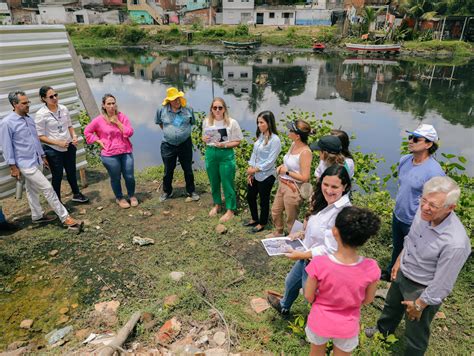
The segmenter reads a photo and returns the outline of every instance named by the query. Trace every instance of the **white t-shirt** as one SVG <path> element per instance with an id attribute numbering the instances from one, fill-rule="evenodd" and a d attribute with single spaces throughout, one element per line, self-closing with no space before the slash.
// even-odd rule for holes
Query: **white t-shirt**
<path id="1" fill-rule="evenodd" d="M 349 175 L 351 179 L 353 178 L 355 169 L 355 165 L 353 159 L 345 157 L 345 161 L 345 165 L 344 165 L 348 170 Z M 318 178 L 322 177 L 321 176 L 328 167 L 325 161 L 321 160 L 320 160 L 319 164 L 316 169 L 314 175 Z"/>
<path id="2" fill-rule="evenodd" d="M 205 135 L 205 131 L 208 130 L 216 129 L 216 130 L 225 128 L 227 134 L 226 138 L 227 139 L 223 138 L 224 141 L 239 141 L 244 138 L 240 127 L 237 121 L 229 117 L 230 125 L 225 127 L 223 120 L 218 121 L 214 119 L 214 125 L 210 126 L 209 122 L 207 117 L 203 122 L 203 135 Z M 216 143 L 211 142 L 207 144 L 212 146 Z"/>
<path id="3" fill-rule="evenodd" d="M 35 123 L 38 136 L 45 136 L 54 140 L 66 140 L 72 143 L 72 138 L 69 132 L 69 127 L 72 127 L 72 123 L 69 112 L 66 106 L 58 104 L 58 110 L 55 112 L 51 112 L 46 105 L 45 105 L 38 110 L 35 116 Z M 56 145 L 41 143 L 49 146 L 58 151 L 64 152 L 68 149 Z"/>

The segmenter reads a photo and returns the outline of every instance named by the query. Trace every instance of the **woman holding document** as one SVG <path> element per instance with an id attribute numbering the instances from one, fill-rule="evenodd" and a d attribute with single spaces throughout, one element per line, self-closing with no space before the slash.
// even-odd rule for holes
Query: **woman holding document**
<path id="1" fill-rule="evenodd" d="M 351 189 L 351 183 L 349 175 L 345 167 L 338 165 L 333 165 L 326 169 L 317 183 L 311 202 L 311 206 L 309 215 L 305 221 L 305 226 L 304 230 L 290 235 L 290 237 L 297 238 L 303 238 L 303 243 L 308 250 L 304 252 L 296 251 L 288 251 L 287 257 L 296 261 L 285 280 L 285 291 L 282 299 L 272 294 L 268 294 L 267 298 L 272 307 L 276 309 L 281 315 L 288 315 L 291 307 L 293 303 L 299 295 L 299 291 L 305 284 L 307 278 L 307 274 L 305 268 L 311 258 L 315 256 L 324 255 L 332 255 L 337 249 L 337 243 L 333 235 L 332 230 L 338 213 L 345 207 L 351 205 L 349 197 L 349 193 Z"/>
<path id="2" fill-rule="evenodd" d="M 239 146 L 240 142 L 243 138 L 242 132 L 238 122 L 229 116 L 225 102 L 222 98 L 216 97 L 211 104 L 209 115 L 203 120 L 203 140 L 207 145 L 205 155 L 206 170 L 209 178 L 214 206 L 209 212 L 209 216 L 216 216 L 222 203 L 221 192 L 221 184 L 224 193 L 226 209 L 226 213 L 220 218 L 219 222 L 226 222 L 232 218 L 236 209 L 236 195 L 234 182 L 236 169 L 235 157 L 233 148 Z"/>

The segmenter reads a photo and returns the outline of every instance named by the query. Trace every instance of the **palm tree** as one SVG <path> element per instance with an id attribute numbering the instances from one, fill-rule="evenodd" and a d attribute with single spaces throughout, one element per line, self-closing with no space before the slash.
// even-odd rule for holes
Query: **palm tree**
<path id="1" fill-rule="evenodd" d="M 364 24 L 368 25 L 367 26 L 367 31 L 374 31 L 375 29 L 375 22 L 380 12 L 386 9 L 380 8 L 382 9 L 377 10 L 372 7 L 368 6 L 367 6 L 363 8 L 363 13 L 362 15 L 364 19 Z"/>
<path id="2" fill-rule="evenodd" d="M 435 17 L 437 13 L 436 10 L 442 1 L 430 0 L 400 0 L 399 4 L 401 8 L 405 12 L 407 16 L 413 18 L 415 21 L 414 31 L 418 30 L 420 20 L 429 20 Z"/>

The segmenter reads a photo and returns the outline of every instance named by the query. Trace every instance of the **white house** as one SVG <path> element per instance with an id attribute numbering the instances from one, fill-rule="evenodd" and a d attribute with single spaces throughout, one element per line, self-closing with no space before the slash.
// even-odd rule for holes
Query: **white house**
<path id="1" fill-rule="evenodd" d="M 296 25 L 331 25 L 331 14 L 332 10 L 326 9 L 322 9 L 319 7 L 314 7 L 310 5 L 296 5 L 296 9 L 295 22 Z"/>
<path id="2" fill-rule="evenodd" d="M 9 8 L 7 3 L 0 3 L 0 25 L 11 25 L 12 23 L 12 15 Z"/>
<path id="3" fill-rule="evenodd" d="M 66 7 L 62 5 L 46 4 L 40 4 L 38 7 L 40 24 L 69 24 L 73 23 L 92 24 L 120 24 L 119 10 L 100 11 L 89 9 Z"/>
<path id="4" fill-rule="evenodd" d="M 296 11 L 295 6 L 268 6 L 257 6 L 255 10 L 255 23 L 265 25 L 295 25 Z"/>
<path id="5" fill-rule="evenodd" d="M 248 24 L 254 22 L 254 0 L 223 0 L 222 5 L 223 12 L 222 21 L 223 24 Z"/>

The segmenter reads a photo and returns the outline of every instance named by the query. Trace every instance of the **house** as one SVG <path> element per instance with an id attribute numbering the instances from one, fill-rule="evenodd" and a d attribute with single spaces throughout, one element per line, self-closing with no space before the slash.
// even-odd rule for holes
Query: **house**
<path id="1" fill-rule="evenodd" d="M 210 4 L 210 1 L 208 0 L 187 0 L 182 9 L 186 11 L 192 11 L 207 8 L 209 8 Z"/>
<path id="2" fill-rule="evenodd" d="M 127 0 L 127 7 L 129 14 L 129 16 L 133 22 L 141 24 L 162 24 L 165 13 L 159 2 L 157 3 L 152 1 L 142 0 Z"/>
<path id="3" fill-rule="evenodd" d="M 12 15 L 7 3 L 0 3 L 0 25 L 11 25 L 12 23 Z"/>
<path id="4" fill-rule="evenodd" d="M 222 21 L 223 24 L 245 24 L 254 23 L 254 0 L 222 0 L 222 7 L 223 10 Z"/>
<path id="5" fill-rule="evenodd" d="M 207 24 L 211 25 L 216 23 L 215 18 L 216 14 L 214 8 L 208 8 L 198 9 L 184 12 L 184 16 L 181 20 L 181 24 L 193 24 L 197 22 L 208 25 Z"/>
<path id="6" fill-rule="evenodd" d="M 120 15 L 118 10 L 94 9 L 87 9 L 78 7 L 50 4 L 45 3 L 38 5 L 39 17 L 38 24 L 69 24 L 73 23 L 92 24 L 120 24 Z"/>
<path id="7" fill-rule="evenodd" d="M 263 6 L 257 6 L 255 9 L 255 23 L 263 25 L 295 25 L 296 11 L 295 6 L 269 6 L 265 5 Z"/>

